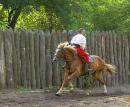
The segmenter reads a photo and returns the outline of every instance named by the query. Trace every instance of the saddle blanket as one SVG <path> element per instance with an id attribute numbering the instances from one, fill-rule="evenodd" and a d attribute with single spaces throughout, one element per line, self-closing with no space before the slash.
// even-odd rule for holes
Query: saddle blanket
<path id="1" fill-rule="evenodd" d="M 89 55 L 89 63 L 95 62 L 94 61 L 94 56 L 93 55 Z"/>

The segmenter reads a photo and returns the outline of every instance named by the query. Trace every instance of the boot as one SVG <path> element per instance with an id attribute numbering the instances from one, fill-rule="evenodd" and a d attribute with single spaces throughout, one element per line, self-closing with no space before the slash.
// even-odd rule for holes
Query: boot
<path id="1" fill-rule="evenodd" d="M 87 63 L 89 64 L 85 64 L 85 74 L 87 75 L 92 74 L 90 72 L 92 71 L 91 67 L 91 63 Z"/>

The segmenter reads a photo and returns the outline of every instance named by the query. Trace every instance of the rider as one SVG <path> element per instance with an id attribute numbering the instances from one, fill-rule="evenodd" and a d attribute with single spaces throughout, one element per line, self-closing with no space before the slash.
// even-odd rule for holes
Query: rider
<path id="1" fill-rule="evenodd" d="M 75 46 L 77 50 L 77 52 L 79 56 L 80 57 L 84 58 L 86 64 L 90 63 L 89 62 L 89 57 L 88 53 L 87 53 L 84 51 L 86 46 L 86 40 L 85 35 L 86 37 L 85 29 L 81 28 L 78 30 L 78 34 L 77 34 L 72 38 L 71 43 L 71 44 Z"/>

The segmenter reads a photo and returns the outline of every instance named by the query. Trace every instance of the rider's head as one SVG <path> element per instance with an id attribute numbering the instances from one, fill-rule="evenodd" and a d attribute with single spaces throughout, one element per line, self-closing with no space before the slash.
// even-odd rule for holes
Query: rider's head
<path id="1" fill-rule="evenodd" d="M 80 28 L 78 31 L 78 33 L 79 33 L 85 36 L 86 34 L 86 32 L 84 28 Z"/>

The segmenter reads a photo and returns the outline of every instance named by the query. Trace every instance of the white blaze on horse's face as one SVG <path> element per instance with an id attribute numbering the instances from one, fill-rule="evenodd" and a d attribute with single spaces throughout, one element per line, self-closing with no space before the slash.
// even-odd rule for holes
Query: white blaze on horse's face
<path id="1" fill-rule="evenodd" d="M 53 56 L 53 60 L 54 62 L 57 58 L 57 55 L 60 50 L 58 47 L 55 51 L 54 58 Z"/>

